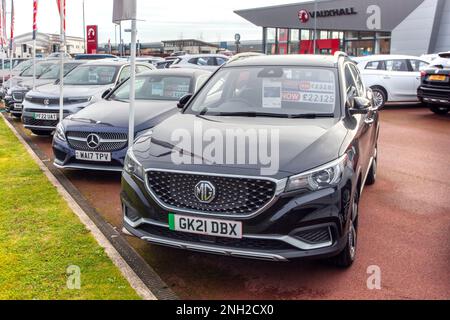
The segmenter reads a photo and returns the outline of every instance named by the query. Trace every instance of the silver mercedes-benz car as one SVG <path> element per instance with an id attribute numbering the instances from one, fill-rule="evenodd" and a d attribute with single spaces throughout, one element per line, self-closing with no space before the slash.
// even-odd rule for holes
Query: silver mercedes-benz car
<path id="1" fill-rule="evenodd" d="M 64 89 L 63 93 L 64 101 L 63 110 L 64 114 L 64 118 L 81 110 L 99 100 L 106 95 L 117 85 L 130 77 L 130 63 L 126 61 L 107 61 L 103 60 L 99 61 L 90 62 L 78 67 L 67 75 L 64 79 Z M 30 129 L 35 135 L 50 135 L 55 129 L 59 121 L 59 111 L 60 87 L 58 82 L 40 87 L 33 91 L 28 92 L 23 103 L 23 113 L 22 118 L 25 128 Z M 143 63 L 137 63 L 136 70 L 139 73 L 155 69 L 152 65 Z"/>

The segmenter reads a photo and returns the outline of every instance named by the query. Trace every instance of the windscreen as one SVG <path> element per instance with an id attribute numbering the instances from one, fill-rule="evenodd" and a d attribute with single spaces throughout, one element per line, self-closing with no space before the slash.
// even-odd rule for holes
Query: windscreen
<path id="1" fill-rule="evenodd" d="M 229 114 L 242 113 L 263 113 L 267 115 L 279 115 L 283 116 L 313 114 L 324 114 L 331 115 L 335 113 L 337 97 L 336 69 L 315 68 L 268 66 L 266 67 L 248 67 L 224 68 L 214 75 L 195 99 L 187 112 L 191 112 L 196 114 L 225 116 Z"/>
<path id="2" fill-rule="evenodd" d="M 432 65 L 435 66 L 443 66 L 445 68 L 450 68 L 450 57 L 448 58 L 441 58 L 441 57 L 432 61 Z"/>
<path id="3" fill-rule="evenodd" d="M 36 66 L 36 76 L 38 77 L 42 75 L 45 72 L 52 66 L 55 64 L 53 63 L 37 63 Z M 25 70 L 21 75 L 21 76 L 28 77 L 32 77 L 33 75 L 33 66 L 31 66 L 31 67 Z"/>
<path id="4" fill-rule="evenodd" d="M 135 87 L 136 85 L 136 100 L 159 100 L 176 101 L 185 95 L 190 93 L 191 84 L 192 80 L 191 77 L 179 76 L 157 75 L 148 75 L 137 77 Z M 130 91 L 130 82 L 129 80 L 121 86 L 111 97 L 114 100 L 128 100 Z"/>
<path id="5" fill-rule="evenodd" d="M 101 85 L 114 84 L 119 68 L 118 66 L 105 66 L 97 65 L 95 66 L 81 66 L 77 68 L 71 72 L 65 77 L 64 82 L 67 85 Z"/>
<path id="6" fill-rule="evenodd" d="M 48 69 L 41 75 L 40 79 L 55 80 L 59 78 L 60 76 L 60 64 L 57 64 L 52 66 Z M 77 64 L 66 64 L 68 63 L 64 64 L 64 73 L 65 75 L 79 65 Z"/>

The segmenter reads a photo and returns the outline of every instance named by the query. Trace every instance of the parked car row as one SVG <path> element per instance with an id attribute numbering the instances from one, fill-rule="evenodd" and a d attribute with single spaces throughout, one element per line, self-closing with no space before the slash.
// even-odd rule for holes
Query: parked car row
<path id="1" fill-rule="evenodd" d="M 418 102 L 417 93 L 417 89 L 420 85 L 421 77 L 421 71 L 425 70 L 428 66 L 429 62 L 418 57 L 402 55 L 375 55 L 356 59 L 363 78 L 364 83 L 367 87 L 371 88 L 374 94 L 375 102 L 378 107 L 382 107 L 389 102 Z"/>
<path id="2" fill-rule="evenodd" d="M 433 112 L 439 115 L 445 115 L 449 113 L 450 107 L 450 52 L 448 52 L 439 54 L 437 58 L 432 62 L 432 66 L 422 71 L 421 76 L 422 82 L 417 92 L 420 101 L 428 105 Z"/>
<path id="3" fill-rule="evenodd" d="M 382 107 L 389 102 L 420 102 L 427 105 L 435 114 L 444 115 L 448 113 L 450 109 L 450 52 L 431 55 L 425 55 L 420 58 L 412 56 L 396 55 L 377 55 L 354 59 L 358 64 L 364 82 L 366 86 L 372 89 L 374 96 L 376 107 Z"/>
<path id="4" fill-rule="evenodd" d="M 83 63 L 68 71 L 64 79 L 64 121 L 59 119 L 59 87 L 57 83 L 45 84 L 24 94 L 22 119 L 25 127 L 38 135 L 53 134 L 54 165 L 65 170 L 88 170 L 121 171 L 124 231 L 150 243 L 185 249 L 246 258 L 280 261 L 310 257 L 331 259 L 340 267 L 350 267 L 356 258 L 360 197 L 365 185 L 375 184 L 377 172 L 379 123 L 378 108 L 374 101 L 372 90 L 366 88 L 357 65 L 342 52 L 332 56 L 280 56 L 242 55 L 230 59 L 215 55 L 206 56 L 211 60 L 198 62 L 206 57 L 181 55 L 174 57 L 178 67 L 157 70 L 151 65 L 138 62 L 136 84 L 136 108 L 135 143 L 128 145 L 129 81 L 130 66 L 128 61 L 99 60 Z M 197 125 L 220 136 L 238 129 L 241 135 L 249 130 L 275 130 L 278 134 L 279 153 L 274 152 L 278 165 L 272 173 L 264 175 L 263 163 L 206 160 L 202 151 L 209 144 L 202 140 L 201 145 L 189 144 L 180 147 L 171 139 L 178 128 L 192 138 L 198 134 Z M 182 155 L 187 162 L 173 163 L 173 154 Z M 239 152 L 246 153 L 251 143 L 250 139 Z M 220 149 L 229 156 L 237 151 Z"/>
<path id="5" fill-rule="evenodd" d="M 201 69 L 205 70 L 214 71 L 218 68 L 224 64 L 229 60 L 228 56 L 220 54 L 188 54 L 181 52 L 176 55 L 169 56 L 164 60 L 156 62 L 157 69 L 174 68 L 190 68 Z"/>

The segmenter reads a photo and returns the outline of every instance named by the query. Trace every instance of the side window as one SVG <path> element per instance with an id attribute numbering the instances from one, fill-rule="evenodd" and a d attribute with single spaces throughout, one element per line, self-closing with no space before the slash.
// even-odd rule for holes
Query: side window
<path id="1" fill-rule="evenodd" d="M 382 61 L 372 61 L 368 62 L 365 68 L 367 70 L 386 70 L 386 66 L 384 62 Z"/>
<path id="2" fill-rule="evenodd" d="M 198 63 L 198 58 L 193 58 L 189 60 L 188 63 L 197 65 Z"/>
<path id="3" fill-rule="evenodd" d="M 219 66 L 221 66 L 227 62 L 227 59 L 222 58 L 220 57 L 216 57 L 216 64 Z"/>
<path id="4" fill-rule="evenodd" d="M 358 69 L 358 68 L 351 64 L 350 63 L 350 68 L 354 76 L 357 89 L 360 96 L 365 96 L 364 91 L 364 83 L 363 83 L 361 75 Z"/>
<path id="5" fill-rule="evenodd" d="M 429 65 L 430 64 L 424 61 L 418 60 L 410 60 L 411 65 L 414 72 L 419 72 L 425 70 Z"/>
<path id="6" fill-rule="evenodd" d="M 149 67 L 141 65 L 137 65 L 136 70 L 137 73 L 141 73 L 146 72 L 151 70 L 153 70 L 149 68 Z"/>
<path id="7" fill-rule="evenodd" d="M 386 69 L 387 71 L 400 72 L 409 72 L 408 64 L 407 60 L 401 59 L 397 60 L 387 60 L 386 63 Z"/>
<path id="8" fill-rule="evenodd" d="M 348 64 L 345 67 L 345 74 L 346 88 L 347 98 L 351 97 L 356 96 L 358 92 L 356 83 L 352 73 Z"/>
<path id="9" fill-rule="evenodd" d="M 208 80 L 210 76 L 208 75 L 202 75 L 198 77 L 197 80 L 194 90 L 195 91 L 199 90 L 201 86 L 203 86 L 204 83 Z"/>
<path id="10" fill-rule="evenodd" d="M 197 59 L 197 65 L 201 66 L 205 66 L 209 65 L 209 59 L 206 57 L 201 57 Z"/>
<path id="11" fill-rule="evenodd" d="M 222 99 L 223 93 L 224 95 L 225 84 L 228 78 L 228 74 L 227 74 L 216 82 L 213 87 L 209 90 L 208 94 L 205 98 L 204 103 L 206 106 L 210 106 L 218 102 Z"/>
<path id="12" fill-rule="evenodd" d="M 127 66 L 123 68 L 120 74 L 119 78 L 119 82 L 121 82 L 126 79 L 130 77 L 130 68 L 131 67 Z"/>

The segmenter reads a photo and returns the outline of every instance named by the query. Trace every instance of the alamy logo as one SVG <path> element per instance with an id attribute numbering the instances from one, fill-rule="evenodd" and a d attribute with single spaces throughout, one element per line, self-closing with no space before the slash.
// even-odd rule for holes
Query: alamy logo
<path id="1" fill-rule="evenodd" d="M 204 130 L 202 121 L 195 121 L 193 131 L 185 129 L 179 129 L 172 131 L 171 140 L 173 144 L 173 151 L 171 155 L 172 162 L 177 165 L 188 164 L 231 165 L 250 165 L 255 166 L 260 169 L 260 174 L 266 176 L 272 176 L 278 173 L 280 162 L 279 146 L 280 142 L 280 134 L 279 129 L 251 129 L 245 130 L 240 128 L 221 130 L 213 128 Z"/>
<path id="2" fill-rule="evenodd" d="M 80 267 L 73 265 L 72 265 L 67 268 L 66 272 L 68 276 L 66 285 L 69 290 L 80 290 L 81 288 L 81 271 Z"/>
<path id="3" fill-rule="evenodd" d="M 370 15 L 369 16 L 367 20 L 367 28 L 370 30 L 380 30 L 381 28 L 381 9 L 379 6 L 375 5 L 370 5 L 367 9 L 366 13 Z"/>

